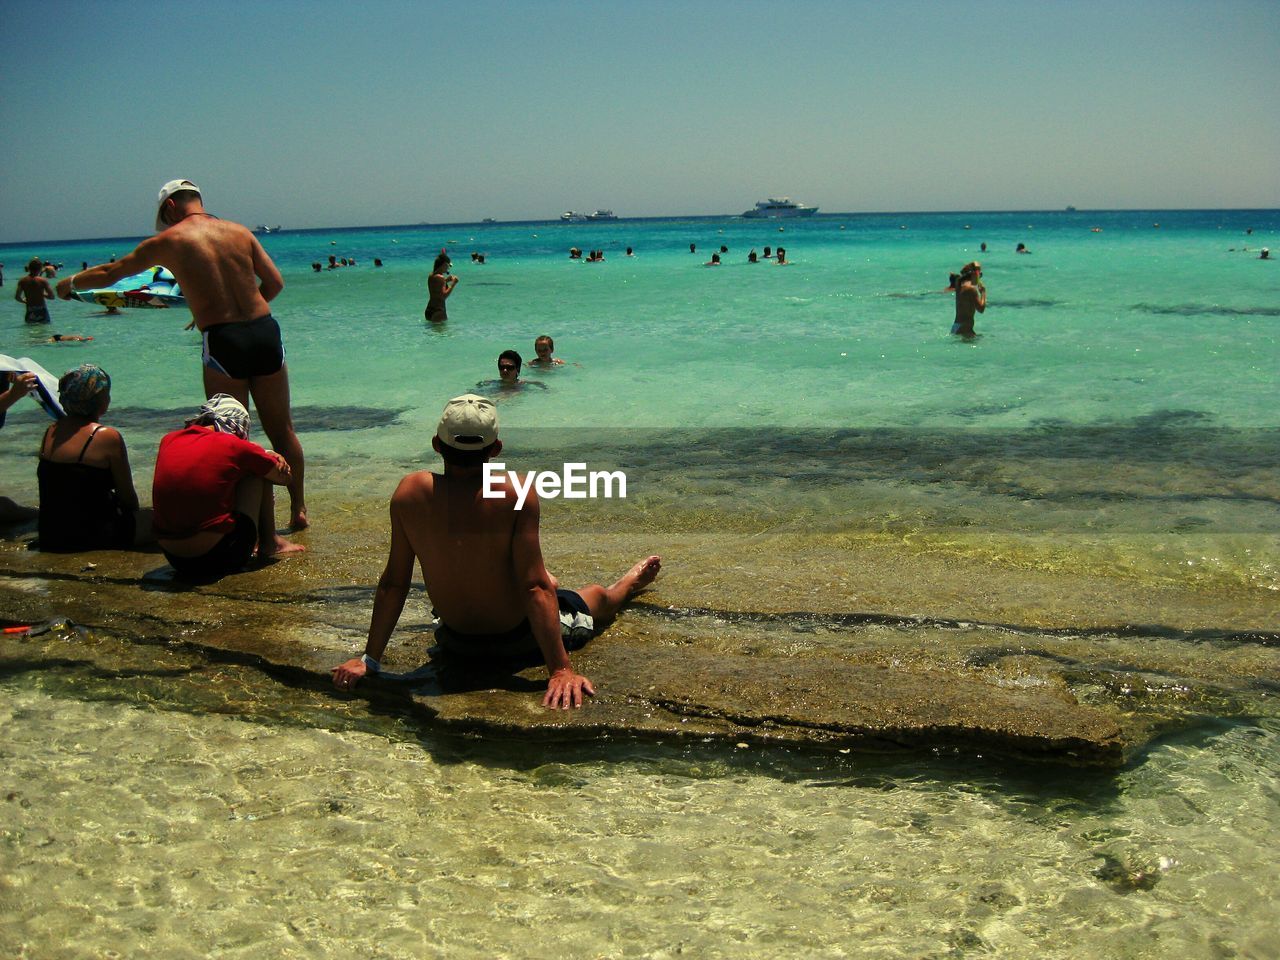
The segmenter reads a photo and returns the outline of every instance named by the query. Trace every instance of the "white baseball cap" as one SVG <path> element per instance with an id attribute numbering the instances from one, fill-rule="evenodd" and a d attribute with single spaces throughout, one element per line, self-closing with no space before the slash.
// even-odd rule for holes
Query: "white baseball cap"
<path id="1" fill-rule="evenodd" d="M 491 400 L 474 394 L 466 394 L 452 399 L 447 403 L 437 429 L 437 437 L 444 443 L 458 450 L 473 451 L 484 449 L 497 440 L 497 418 L 495 406 Z"/>
<path id="2" fill-rule="evenodd" d="M 156 232 L 160 232 L 170 225 L 163 220 L 163 211 L 165 202 L 178 192 L 189 191 L 201 195 L 200 188 L 190 181 L 182 179 L 168 181 L 160 190 L 155 225 Z"/>

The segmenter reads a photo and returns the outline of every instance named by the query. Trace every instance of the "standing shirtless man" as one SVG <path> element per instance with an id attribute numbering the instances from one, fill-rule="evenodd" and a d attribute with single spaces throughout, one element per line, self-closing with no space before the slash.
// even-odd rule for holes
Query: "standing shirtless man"
<path id="1" fill-rule="evenodd" d="M 42 265 L 40 258 L 34 258 L 27 264 L 27 274 L 18 280 L 14 299 L 25 304 L 25 323 L 50 323 L 50 317 L 46 301 L 53 298 L 54 291 L 47 278 L 41 275 Z"/>
<path id="2" fill-rule="evenodd" d="M 268 304 L 285 286 L 281 274 L 254 235 L 245 226 L 216 218 L 204 210 L 200 189 L 188 179 L 167 182 L 161 190 L 155 224 L 157 233 L 120 259 L 84 270 L 58 282 L 58 296 L 68 300 L 75 289 L 104 287 L 159 264 L 172 271 L 203 337 L 203 375 L 206 398 L 224 392 L 246 405 L 251 395 L 264 431 L 290 467 L 291 528 L 301 529 L 309 525 L 304 496 L 304 456 L 291 419 L 289 385 L 279 328 Z"/>
<path id="3" fill-rule="evenodd" d="M 540 651 L 550 675 L 543 705 L 554 708 L 578 707 L 594 689 L 589 679 L 575 672 L 568 655 L 610 624 L 624 605 L 654 580 L 661 568 L 658 555 L 641 560 L 611 586 L 589 585 L 578 591 L 561 590 L 543 562 L 539 534 L 539 501 L 531 486 L 522 509 L 508 475 L 498 483 L 494 496 L 486 495 L 485 464 L 502 450 L 493 402 L 469 393 L 448 402 L 431 444 L 445 462 L 443 475 L 421 470 L 403 478 L 390 501 L 391 543 L 387 563 L 378 583 L 364 655 L 332 669 L 333 683 L 340 690 L 349 691 L 368 673 L 380 670 L 380 659 L 403 610 L 417 558 L 429 597 L 441 620 L 434 637 L 442 648 L 455 656 L 479 660 L 498 659 Z"/>

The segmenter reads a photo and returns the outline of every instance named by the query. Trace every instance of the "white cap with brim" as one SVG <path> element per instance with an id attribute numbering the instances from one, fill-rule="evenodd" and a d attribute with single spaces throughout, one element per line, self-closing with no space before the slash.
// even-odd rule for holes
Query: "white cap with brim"
<path id="1" fill-rule="evenodd" d="M 495 405 L 490 399 L 473 394 L 466 394 L 452 399 L 447 403 L 437 429 L 437 436 L 441 442 L 457 450 L 470 451 L 482 450 L 495 442 L 497 438 L 497 418 Z"/>
<path id="2" fill-rule="evenodd" d="M 160 190 L 155 225 L 156 232 L 160 232 L 170 225 L 163 220 L 164 203 L 176 193 L 187 191 L 201 195 L 200 188 L 190 181 L 182 179 L 168 181 Z"/>

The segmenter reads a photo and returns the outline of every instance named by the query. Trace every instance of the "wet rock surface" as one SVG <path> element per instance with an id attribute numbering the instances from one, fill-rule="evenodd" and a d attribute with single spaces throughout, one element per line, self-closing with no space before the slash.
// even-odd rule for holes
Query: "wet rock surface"
<path id="1" fill-rule="evenodd" d="M 546 673 L 540 662 L 482 671 L 433 656 L 430 603 L 420 588 L 412 592 L 386 660 L 387 675 L 346 696 L 331 689 L 328 670 L 362 650 L 382 548 L 379 543 L 343 550 L 337 531 L 306 534 L 312 553 L 198 587 L 177 583 L 159 553 L 41 554 L 15 538 L 0 542 L 0 616 L 8 623 L 36 623 L 62 617 L 84 628 L 36 636 L 13 635 L 0 642 L 0 667 L 11 673 L 82 663 L 113 696 L 139 697 L 127 684 L 146 686 L 148 702 L 165 698 L 166 676 L 218 685 L 195 691 L 183 709 L 217 709 L 306 723 L 326 723 L 328 714 L 357 723 L 361 713 L 401 716 L 413 727 L 516 740 L 703 740 L 832 750 L 937 752 L 1113 769 L 1139 756 L 1153 737 L 1216 717 L 1247 716 L 1280 689 L 1280 648 L 1264 617 L 1225 621 L 1222 629 L 1210 629 L 1211 618 L 1186 617 L 1193 629 L 1107 629 L 1083 613 L 1083 602 L 1048 625 L 1002 617 L 987 622 L 957 618 L 941 599 L 936 608 L 896 615 L 880 606 L 785 613 L 752 608 L 729 587 L 720 591 L 719 606 L 681 606 L 688 579 L 672 575 L 669 589 L 661 581 L 574 659 L 578 670 L 592 678 L 599 694 L 578 711 L 551 711 L 540 706 Z M 620 570 L 618 556 L 603 553 L 558 564 L 563 581 L 578 582 L 573 566 Z"/>

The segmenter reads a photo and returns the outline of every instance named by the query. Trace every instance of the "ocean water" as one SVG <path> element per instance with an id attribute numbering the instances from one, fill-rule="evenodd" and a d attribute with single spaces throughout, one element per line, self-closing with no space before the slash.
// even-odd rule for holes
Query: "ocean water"
<path id="1" fill-rule="evenodd" d="M 189 599 L 214 626 L 146 616 L 130 607 L 156 558 L 115 560 L 111 578 L 42 562 L 20 528 L 3 541 L 0 599 L 88 611 L 88 634 L 3 642 L 5 823 L 0 828 L 0 953 L 19 956 L 183 955 L 368 956 L 529 956 L 557 946 L 594 956 L 846 956 L 1277 957 L 1272 838 L 1280 824 L 1277 766 L 1280 592 L 1280 265 L 1256 259 L 1259 247 L 1280 248 L 1280 211 L 1128 211 L 821 216 L 783 224 L 724 219 L 460 225 L 289 232 L 262 238 L 287 280 L 278 301 L 315 522 L 305 556 L 251 576 L 248 619 L 216 616 L 222 593 Z M 1160 733 L 1117 774 L 1084 775 L 936 755 L 884 758 L 687 744 L 523 745 L 454 740 L 208 654 L 221 640 L 288 613 L 309 659 L 338 662 L 359 647 L 386 541 L 385 503 L 400 474 L 436 463 L 428 443 L 445 399 L 496 377 L 496 354 L 550 333 L 565 367 L 526 374 L 547 386 L 498 396 L 509 465 L 552 469 L 569 460 L 628 475 L 626 499 L 544 502 L 544 549 L 562 581 L 609 578 L 649 551 L 664 554 L 663 578 L 610 634 L 761 656 L 832 656 L 884 666 L 974 673 L 1011 645 L 1004 682 L 1041 682 L 1032 663 L 1055 664 L 1071 693 Z M 50 330 L 94 336 L 88 344 L 46 344 L 13 307 L 0 352 L 32 357 L 56 374 L 91 359 L 114 378 L 110 423 L 123 429 L 144 503 L 157 440 L 199 403 L 199 340 L 180 311 L 127 311 L 119 317 L 60 301 Z M 40 413 L 17 407 L 0 437 L 0 493 L 32 504 Z M 952 338 L 947 274 L 979 258 L 991 302 L 971 343 Z M 8 283 L 28 256 L 95 263 L 131 247 L 123 240 L 4 246 Z M 460 281 L 442 328 L 424 324 L 425 278 L 440 247 L 449 248 Z M 791 265 L 744 262 L 766 244 L 786 247 Z M 605 250 L 605 263 L 570 262 L 568 247 Z M 330 254 L 356 258 L 358 266 L 312 273 Z M 429 619 L 416 597 L 405 620 Z"/>

